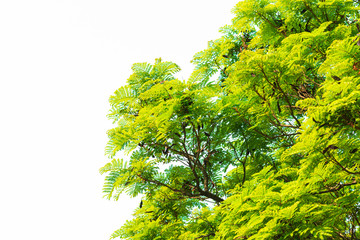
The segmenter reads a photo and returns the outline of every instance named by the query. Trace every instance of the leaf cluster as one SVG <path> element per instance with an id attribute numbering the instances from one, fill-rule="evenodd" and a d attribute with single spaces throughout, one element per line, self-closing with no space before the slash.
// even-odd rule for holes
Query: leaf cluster
<path id="1" fill-rule="evenodd" d="M 133 72 L 126 85 L 117 90 L 110 98 L 111 109 L 108 116 L 117 125 L 108 131 L 109 141 L 105 152 L 112 160 L 99 171 L 106 174 L 104 188 L 105 197 L 117 200 L 123 191 L 132 196 L 142 194 L 143 199 L 133 218 L 113 234 L 110 238 L 140 239 L 360 239 L 359 209 L 360 153 L 360 43 L 359 2 L 346 0 L 245 0 L 238 3 L 233 10 L 235 16 L 231 25 L 221 28 L 222 37 L 209 43 L 208 48 L 196 54 L 193 60 L 196 69 L 187 81 L 179 81 L 173 75 L 181 69 L 176 64 L 156 59 L 154 64 L 138 63 L 133 65 Z M 128 159 L 117 159 L 116 154 L 122 151 L 128 154 Z"/>

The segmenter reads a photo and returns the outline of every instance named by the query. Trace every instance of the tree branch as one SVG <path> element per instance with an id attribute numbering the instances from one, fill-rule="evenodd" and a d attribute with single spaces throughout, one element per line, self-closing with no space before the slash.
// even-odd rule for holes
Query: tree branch
<path id="1" fill-rule="evenodd" d="M 249 154 L 249 150 L 246 151 L 246 155 L 244 161 L 241 161 L 239 157 L 238 156 L 237 152 L 235 148 L 231 142 L 229 142 L 230 146 L 233 148 L 235 155 L 238 160 L 242 165 L 243 169 L 243 175 L 242 184 L 243 186 L 246 179 L 246 164 L 247 158 Z"/>
<path id="2" fill-rule="evenodd" d="M 315 193 L 315 195 L 326 193 L 329 193 L 338 191 L 343 188 L 347 186 L 355 185 L 359 183 L 355 180 L 352 181 L 354 182 L 348 183 L 344 183 L 342 184 L 340 183 L 332 187 L 328 187 L 328 190 Z"/>
<path id="3" fill-rule="evenodd" d="M 344 171 L 349 174 L 353 174 L 357 175 L 359 174 L 360 176 L 360 172 L 353 172 L 349 170 L 340 164 L 340 162 L 338 162 L 335 158 L 335 157 L 330 154 L 329 154 L 331 158 L 329 159 L 332 161 L 336 164 Z"/>
<path id="4" fill-rule="evenodd" d="M 213 233 L 212 233 L 205 235 L 201 235 L 201 236 L 194 238 L 196 239 L 207 238 L 205 237 L 215 236 L 215 234 Z"/>

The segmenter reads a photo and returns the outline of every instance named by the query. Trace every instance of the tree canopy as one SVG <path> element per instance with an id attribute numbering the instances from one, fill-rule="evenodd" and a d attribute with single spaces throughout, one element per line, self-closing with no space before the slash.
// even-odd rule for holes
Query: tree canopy
<path id="1" fill-rule="evenodd" d="M 154 64 L 136 63 L 126 85 L 119 88 L 110 99 L 111 109 L 108 117 L 114 121 L 115 127 L 108 131 L 109 141 L 105 151 L 111 160 L 99 171 L 106 174 L 103 191 L 108 199 L 118 200 L 122 192 L 133 196 L 142 195 L 143 199 L 134 214 L 134 218 L 113 233 L 110 238 L 149 240 L 164 239 L 360 239 L 360 138 L 360 43 L 359 0 L 245 0 L 238 3 L 233 10 L 234 16 L 232 24 L 221 28 L 222 37 L 209 43 L 207 49 L 196 54 L 192 61 L 196 65 L 192 74 L 185 82 L 173 77 L 180 69 L 177 64 L 156 59 Z M 126 159 L 120 159 L 115 155 L 119 152 L 126 153 Z"/>

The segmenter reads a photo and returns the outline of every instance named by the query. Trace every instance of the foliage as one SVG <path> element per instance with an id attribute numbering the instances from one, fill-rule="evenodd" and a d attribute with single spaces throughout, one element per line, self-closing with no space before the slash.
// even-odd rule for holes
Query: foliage
<path id="1" fill-rule="evenodd" d="M 360 43 L 359 2 L 346 0 L 243 0 L 232 10 L 235 15 L 232 25 L 221 28 L 223 35 L 220 39 L 209 42 L 208 48 L 194 56 L 195 70 L 189 79 L 183 82 L 173 77 L 180 69 L 176 64 L 156 59 L 155 64 L 139 63 L 133 65 L 133 72 L 126 85 L 117 90 L 110 98 L 111 109 L 108 116 L 117 126 L 108 131 L 109 141 L 105 152 L 112 160 L 99 171 L 108 174 L 105 179 L 104 190 L 106 198 L 118 200 L 121 193 L 125 192 L 132 196 L 142 195 L 143 199 L 133 218 L 112 234 L 111 238 L 140 239 L 360 239 L 360 170 L 360 139 Z M 123 150 L 129 155 L 129 159 L 117 159 L 115 154 Z"/>

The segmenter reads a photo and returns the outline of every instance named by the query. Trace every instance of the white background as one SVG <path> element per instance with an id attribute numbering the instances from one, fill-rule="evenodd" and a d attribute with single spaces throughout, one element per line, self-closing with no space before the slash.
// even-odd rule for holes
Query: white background
<path id="1" fill-rule="evenodd" d="M 125 83 L 130 74 L 131 65 L 136 62 L 152 62 L 159 56 L 165 61 L 174 61 L 184 70 L 178 77 L 185 80 L 193 68 L 190 61 L 195 53 L 206 48 L 208 41 L 219 37 L 218 28 L 231 23 L 231 10 L 238 0 L 152 0 L 57 0 L 2 0 L 0 4 L 0 189 L 0 239 L 9 240 L 35 239 L 39 240 L 106 239 L 128 219 L 141 200 L 124 196 L 117 202 L 102 199 L 102 186 L 104 177 L 97 172 L 108 160 L 104 155 L 104 148 L 107 141 L 106 130 L 112 126 L 106 115 L 109 108 L 108 98 L 114 91 Z"/>

